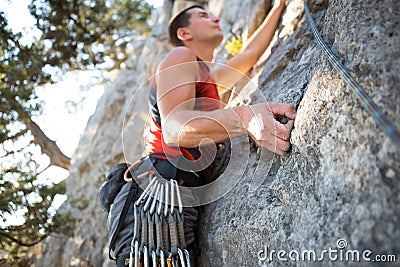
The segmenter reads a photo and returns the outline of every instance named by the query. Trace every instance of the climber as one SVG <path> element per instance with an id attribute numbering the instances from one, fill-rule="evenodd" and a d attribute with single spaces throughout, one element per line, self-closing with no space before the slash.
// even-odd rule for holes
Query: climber
<path id="1" fill-rule="evenodd" d="M 157 103 L 156 110 L 152 110 L 152 120 L 150 136 L 146 153 L 161 152 L 167 152 L 176 153 L 176 147 L 191 148 L 198 147 L 201 140 L 208 138 L 215 142 L 221 141 L 246 134 L 250 135 L 257 144 L 283 156 L 290 147 L 289 138 L 295 116 L 295 111 L 293 107 L 287 104 L 267 103 L 225 109 L 221 109 L 218 93 L 223 93 L 223 88 L 230 88 L 248 71 L 252 68 L 268 46 L 272 38 L 285 5 L 284 0 L 276 1 L 269 15 L 247 43 L 242 52 L 230 59 L 223 65 L 216 65 L 214 69 L 209 72 L 215 49 L 221 42 L 223 37 L 219 24 L 220 19 L 210 14 L 199 6 L 191 6 L 177 14 L 169 23 L 169 35 L 171 43 L 175 46 L 165 57 L 158 66 L 154 84 L 157 89 L 151 91 L 153 99 Z M 200 78 L 204 82 L 215 81 L 219 88 L 212 83 L 207 83 L 207 89 L 200 90 L 195 82 Z M 288 118 L 289 122 L 284 125 L 275 120 L 277 115 L 282 115 Z M 202 106 L 198 107 L 194 97 L 205 97 Z M 190 149 L 181 149 L 184 156 L 191 158 Z M 253 127 L 252 120 L 257 122 L 262 127 Z M 207 98 L 215 99 L 216 101 L 208 100 Z"/>
<path id="2" fill-rule="evenodd" d="M 276 0 L 268 16 L 252 36 L 239 54 L 228 60 L 225 64 L 217 65 L 212 64 L 214 51 L 224 38 L 219 23 L 220 19 L 206 11 L 199 5 L 188 6 L 176 14 L 170 21 L 168 26 L 170 42 L 174 46 L 161 61 L 156 70 L 149 93 L 150 105 L 150 113 L 149 132 L 147 136 L 145 153 L 151 156 L 153 166 L 161 176 L 167 179 L 174 179 L 184 187 L 196 187 L 204 185 L 207 180 L 204 170 L 213 160 L 211 151 L 215 143 L 225 142 L 236 137 L 248 135 L 261 147 L 266 148 L 280 155 L 285 155 L 290 148 L 290 134 L 294 124 L 295 110 L 292 105 L 277 103 L 265 103 L 228 108 L 224 108 L 219 96 L 225 93 L 247 72 L 253 67 L 269 45 L 272 39 L 285 5 L 285 0 Z M 195 231 L 198 215 L 196 196 L 182 196 L 185 206 L 183 210 L 184 224 L 184 237 L 190 256 L 191 266 L 195 266 L 197 251 L 195 237 Z M 119 266 L 127 266 L 129 259 L 129 243 L 116 246 L 115 252 Z M 115 229 L 117 220 L 111 215 L 109 229 Z M 276 117 L 287 117 L 287 124 L 280 123 Z M 125 225 L 132 225 L 132 218 L 128 216 Z M 126 197 L 129 188 L 126 184 L 123 189 Z M 125 232 L 119 235 L 126 236 Z"/>
<path id="3" fill-rule="evenodd" d="M 158 66 L 150 93 L 151 111 L 150 133 L 147 139 L 146 154 L 163 153 L 168 156 L 158 156 L 162 162 L 170 160 L 169 156 L 175 157 L 179 156 L 191 160 L 196 160 L 196 164 L 209 163 L 209 159 L 204 155 L 204 161 L 200 160 L 207 151 L 207 142 L 211 141 L 216 143 L 247 134 L 260 146 L 268 149 L 280 155 L 286 154 L 290 147 L 289 140 L 295 117 L 295 110 L 293 106 L 287 104 L 273 103 L 266 103 L 222 109 L 219 94 L 224 93 L 224 88 L 230 88 L 247 72 L 253 67 L 269 45 L 276 29 L 281 15 L 285 7 L 285 0 L 277 0 L 263 23 L 251 37 L 242 52 L 228 60 L 224 65 L 212 66 L 214 51 L 224 38 L 219 25 L 220 19 L 208 12 L 198 5 L 189 6 L 176 14 L 170 21 L 168 30 L 171 44 L 175 46 L 162 60 Z M 193 209 L 186 209 L 191 218 L 189 222 L 185 216 L 185 238 L 188 246 L 194 243 L 193 227 L 196 221 L 197 211 Z M 179 182 L 185 186 L 202 186 L 201 170 L 197 175 L 187 175 L 187 179 Z M 277 116 L 284 116 L 289 120 L 284 125 L 277 120 Z M 184 171 L 178 168 L 177 179 L 184 175 Z M 201 154 L 198 148 L 200 143 L 205 144 Z"/>

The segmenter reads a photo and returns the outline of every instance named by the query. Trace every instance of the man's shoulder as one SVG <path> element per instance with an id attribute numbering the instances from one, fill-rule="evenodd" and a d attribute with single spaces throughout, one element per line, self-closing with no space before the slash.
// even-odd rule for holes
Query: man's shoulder
<path id="1" fill-rule="evenodd" d="M 184 46 L 179 46 L 177 47 L 173 47 L 175 48 L 171 49 L 167 55 L 167 57 L 170 53 L 172 55 L 179 56 L 196 57 L 193 51 L 190 49 Z"/>
<path id="2" fill-rule="evenodd" d="M 170 50 L 162 60 L 159 65 L 159 68 L 166 68 L 174 65 L 191 62 L 195 62 L 196 60 L 196 56 L 193 51 L 188 48 L 183 46 L 179 46 L 174 48 Z"/>

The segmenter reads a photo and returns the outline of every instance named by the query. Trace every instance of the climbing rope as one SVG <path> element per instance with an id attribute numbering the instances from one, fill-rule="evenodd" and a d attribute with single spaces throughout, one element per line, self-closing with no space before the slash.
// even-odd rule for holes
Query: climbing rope
<path id="1" fill-rule="evenodd" d="M 323 40 L 320 35 L 316 27 L 311 15 L 308 7 L 305 0 L 303 2 L 307 17 L 311 27 L 314 35 L 318 43 L 329 60 L 332 65 L 355 91 L 356 96 L 360 98 L 366 109 L 371 113 L 373 117 L 375 122 L 384 130 L 386 137 L 390 139 L 399 149 L 400 147 L 400 134 L 398 130 L 394 124 L 385 116 L 384 116 L 383 112 L 355 79 L 352 76 L 347 69 L 339 60 L 333 53 Z"/>

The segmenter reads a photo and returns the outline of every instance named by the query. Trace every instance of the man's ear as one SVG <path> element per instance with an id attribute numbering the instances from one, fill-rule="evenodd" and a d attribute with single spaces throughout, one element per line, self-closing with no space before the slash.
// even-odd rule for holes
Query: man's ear
<path id="1" fill-rule="evenodd" d="M 184 41 L 190 40 L 192 37 L 191 33 L 190 32 L 187 28 L 183 27 L 177 29 L 177 36 L 179 40 Z"/>

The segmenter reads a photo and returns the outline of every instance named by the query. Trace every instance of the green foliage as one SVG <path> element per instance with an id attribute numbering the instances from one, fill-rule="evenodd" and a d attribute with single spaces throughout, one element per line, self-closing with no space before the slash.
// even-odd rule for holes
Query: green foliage
<path id="1" fill-rule="evenodd" d="M 18 121 L 18 117 L 16 112 L 11 112 L 21 108 L 32 113 L 39 111 L 40 106 L 32 104 L 36 97 L 34 93 L 34 88 L 39 85 L 51 81 L 50 76 L 42 71 L 44 65 L 41 59 L 41 51 L 35 43 L 29 46 L 20 44 L 21 34 L 13 34 L 8 28 L 7 22 L 4 16 L 4 13 L 0 12 L 0 79 L 0 119 L 2 123 L 1 132 L 1 140 L 3 143 L 5 135 L 9 133 L 9 129 L 3 127 L 11 122 Z M 25 103 L 22 106 L 17 103 Z"/>
<path id="2" fill-rule="evenodd" d="M 90 1 L 84 0 L 68 0 L 62 1 L 44 0 L 40 1 L 36 0 L 32 0 L 30 7 L 30 12 L 37 20 L 37 26 L 43 33 L 42 39 L 45 45 L 46 55 L 45 59 L 48 64 L 68 67 L 70 69 L 81 69 L 89 65 L 103 63 L 107 59 L 111 59 L 115 64 L 112 68 L 118 68 L 121 62 L 125 61 L 127 56 L 125 50 L 127 44 L 139 36 L 149 31 L 149 26 L 148 22 L 151 14 L 151 6 L 144 1 L 140 0 L 94 0 Z"/>
<path id="3" fill-rule="evenodd" d="M 74 221 L 70 214 L 63 214 L 57 213 L 51 206 L 56 195 L 65 193 L 65 181 L 57 184 L 40 184 L 36 181 L 38 175 L 31 166 L 27 166 L 23 162 L 15 169 L 1 170 L 0 175 L 0 193 L 2 197 L 0 200 L 0 218 L 4 224 L 8 217 L 17 215 L 23 219 L 22 224 L 12 225 L 7 225 L 0 229 L 1 243 L 0 243 L 2 250 L 6 251 L 9 257 L 8 261 L 14 262 L 22 260 L 22 256 L 28 252 L 27 247 L 33 246 L 41 241 L 52 232 L 56 232 L 71 235 Z"/>
<path id="4" fill-rule="evenodd" d="M 142 38 L 149 30 L 149 20 L 152 8 L 143 0 L 67 0 L 63 1 L 47 0 L 32 0 L 29 8 L 31 13 L 37 20 L 36 27 L 42 31 L 41 37 L 30 44 L 23 44 L 21 33 L 12 33 L 4 14 L 0 11 L 0 168 L 0 237 L 0 251 L 6 251 L 6 258 L 2 258 L 4 254 L 0 252 L 0 265 L 13 262 L 21 266 L 29 266 L 21 263 L 28 250 L 51 233 L 55 232 L 71 235 L 74 221 L 70 214 L 59 214 L 52 206 L 55 196 L 65 193 L 65 181 L 58 184 L 48 183 L 38 183 L 39 165 L 36 160 L 38 148 L 36 144 L 40 144 L 43 153 L 46 142 L 37 142 L 38 137 L 33 132 L 31 116 L 40 115 L 42 104 L 35 94 L 35 87 L 52 82 L 52 76 L 49 70 L 61 69 L 61 72 L 72 70 L 81 70 L 95 67 L 105 62 L 107 67 L 118 68 L 127 56 L 125 50 L 128 43 L 138 38 Z M 90 202 L 84 199 L 76 203 L 78 209 L 85 209 Z M 21 224 L 10 224 L 9 217 L 23 218 Z M 110 66 L 111 61 L 115 66 Z"/>

